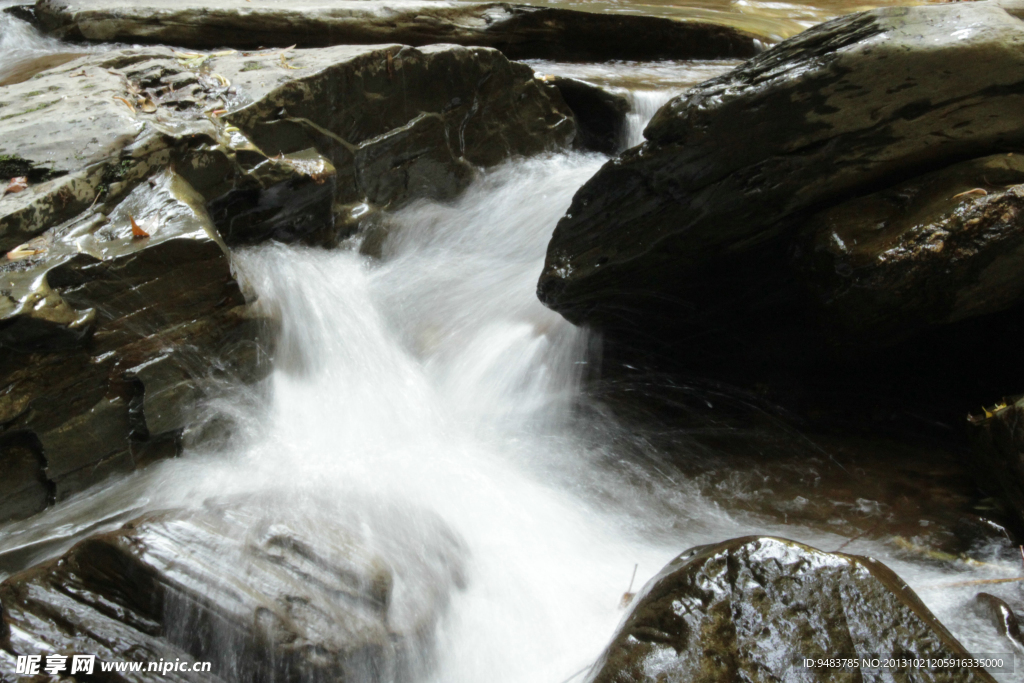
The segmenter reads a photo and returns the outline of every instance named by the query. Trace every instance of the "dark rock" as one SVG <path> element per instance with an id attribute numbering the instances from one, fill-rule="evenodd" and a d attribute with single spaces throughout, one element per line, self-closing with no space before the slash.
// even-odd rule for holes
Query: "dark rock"
<path id="1" fill-rule="evenodd" d="M 1024 85 L 1020 81 L 1024 25 L 1019 18 L 991 2 L 888 8 L 846 16 L 817 26 L 755 57 L 728 74 L 699 85 L 663 106 L 644 133 L 649 141 L 608 164 L 580 190 L 554 234 L 539 287 L 540 298 L 574 322 L 601 322 L 620 301 L 689 299 L 683 281 L 688 271 L 717 256 L 751 251 L 784 232 L 789 218 L 949 161 L 1024 144 L 1024 129 L 1012 114 L 1024 101 Z M 971 66 L 973 54 L 986 54 L 986 68 L 981 72 Z"/>
<path id="2" fill-rule="evenodd" d="M 978 593 L 972 605 L 976 613 L 990 621 L 1003 636 L 1007 638 L 1019 649 L 1024 650 L 1024 641 L 1017 616 L 1009 605 L 1004 601 L 997 597 L 987 593 Z"/>
<path id="3" fill-rule="evenodd" d="M 0 268 L 6 290 L 0 304 L 0 345 L 4 350 L 0 376 L 7 387 L 0 403 L 0 437 L 18 436 L 20 447 L 3 451 L 3 466 L 22 473 L 10 486 L 39 492 L 39 474 L 58 500 L 117 471 L 130 470 L 152 458 L 154 444 L 176 441 L 213 365 L 251 381 L 261 376 L 260 359 L 248 350 L 256 345 L 261 321 L 248 316 L 245 299 L 231 273 L 229 260 L 202 205 L 202 197 L 180 176 L 169 170 L 130 192 L 108 216 L 93 212 L 54 228 L 8 254 Z M 31 502 L 8 512 L 21 517 L 38 509 L 39 493 L 32 493 Z M 132 237 L 132 219 L 151 235 L 141 239 Z"/>
<path id="4" fill-rule="evenodd" d="M 369 539 L 364 522 L 335 509 L 316 523 L 297 514 L 282 500 L 260 498 L 257 502 L 233 500 L 189 512 L 151 513 L 112 532 L 96 535 L 77 544 L 61 557 L 9 577 L 0 586 L 3 619 L 0 648 L 10 659 L 19 654 L 97 654 L 100 661 L 212 661 L 211 673 L 171 672 L 168 680 L 203 681 L 397 680 L 419 665 L 413 651 L 427 643 L 452 591 L 461 585 L 461 545 L 439 521 L 420 515 L 416 527 L 429 535 L 418 541 L 415 556 L 398 552 L 377 535 Z M 113 681 L 148 681 L 163 678 L 153 673 L 114 675 Z"/>
<path id="5" fill-rule="evenodd" d="M 581 148 L 609 154 L 619 151 L 624 145 L 626 118 L 631 108 L 630 102 L 624 97 L 610 92 L 581 80 L 560 76 L 547 76 L 544 80 L 557 87 L 563 98 L 576 117 L 579 133 L 577 141 Z"/>
<path id="6" fill-rule="evenodd" d="M 803 659 L 889 655 L 910 658 L 945 658 L 970 656 L 897 575 L 876 560 L 837 553 L 826 553 L 792 541 L 767 537 L 746 537 L 689 550 L 678 557 L 649 582 L 635 600 L 635 605 L 609 646 L 593 668 L 588 680 L 595 683 L 673 680 L 730 681 L 739 680 L 808 681 L 860 680 L 860 670 L 843 674 L 833 669 L 803 667 Z M 904 668 L 893 676 L 906 681 L 994 681 L 983 669 Z"/>
<path id="7" fill-rule="evenodd" d="M 198 48 L 234 47 L 248 49 L 297 45 L 304 47 L 400 43 L 416 47 L 439 43 L 498 48 L 514 59 L 535 58 L 573 60 L 700 58 L 745 57 L 756 53 L 760 44 L 754 35 L 730 27 L 698 21 L 681 21 L 639 15 L 583 12 L 569 9 L 499 3 L 447 6 L 430 3 L 405 3 L 369 2 L 342 6 L 326 1 L 293 8 L 264 0 L 253 0 L 243 8 L 225 0 L 192 4 L 163 0 L 151 0 L 126 4 L 112 0 L 85 3 L 74 0 L 38 0 L 35 11 L 43 26 L 64 38 L 137 43 L 159 43 Z"/>
<path id="8" fill-rule="evenodd" d="M 605 331 L 607 358 L 628 359 L 638 348 L 677 368 L 731 382 L 770 386 L 770 399 L 795 407 L 821 404 L 824 393 L 846 403 L 870 395 L 872 404 L 850 412 L 872 413 L 881 401 L 887 413 L 917 400 L 923 412 L 956 417 L 978 396 L 1009 393 L 1024 375 L 1007 377 L 1004 363 L 979 357 L 977 347 L 992 336 L 1020 329 L 1013 266 L 1017 231 L 1014 169 L 983 157 L 1024 149 L 1024 129 L 1015 113 L 1024 103 L 1024 26 L 1019 3 L 976 2 L 936 6 L 885 8 L 842 17 L 813 28 L 753 58 L 730 73 L 697 86 L 663 106 L 645 131 L 646 142 L 605 165 L 578 193 L 554 232 L 538 287 L 539 299 L 572 321 Z M 845 203 L 892 187 L 889 197 L 921 186 L 920 200 L 886 214 L 892 246 L 912 253 L 864 268 L 878 289 L 847 286 L 842 254 L 822 250 L 830 216 L 847 215 L 847 232 L 876 233 L 881 196 Z M 942 231 L 948 252 L 929 251 L 920 240 L 937 239 Z M 911 210 L 928 212 L 932 226 L 911 226 Z M 991 196 L 947 199 L 981 185 Z M 812 240 L 800 232 L 813 215 L 832 209 L 816 219 Z M 862 220 L 847 213 L 871 204 L 873 213 Z M 949 197 L 931 203 L 925 185 Z M 921 176 L 952 166 L 946 178 Z M 975 55 L 984 55 L 986 68 L 975 69 Z"/>
<path id="9" fill-rule="evenodd" d="M 1020 525 L 1024 526 L 1024 398 L 1019 397 L 988 409 L 982 409 L 982 415 L 968 418 L 974 423 L 975 453 L 983 470 L 979 473 L 982 484 L 990 493 L 1001 496 Z"/>
<path id="10" fill-rule="evenodd" d="M 1003 311 L 1024 303 L 1024 184 L 1024 155 L 1010 153 L 964 162 L 836 206 L 812 218 L 803 228 L 807 238 L 796 260 L 820 304 L 822 316 L 836 346 L 869 348 L 893 346 L 926 329 Z"/>

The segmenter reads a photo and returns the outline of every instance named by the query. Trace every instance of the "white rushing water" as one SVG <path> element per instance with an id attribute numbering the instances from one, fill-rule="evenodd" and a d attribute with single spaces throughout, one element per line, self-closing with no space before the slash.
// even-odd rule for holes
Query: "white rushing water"
<path id="1" fill-rule="evenodd" d="M 228 413 L 238 425 L 230 445 L 205 446 L 64 503 L 28 521 L 7 526 L 4 550 L 83 532 L 97 521 L 170 506 L 196 506 L 213 497 L 273 495 L 287 500 L 292 518 L 304 519 L 312 534 L 337 506 L 352 505 L 367 519 L 363 535 L 385 547 L 397 572 L 415 589 L 414 556 L 458 538 L 466 587 L 454 591 L 436 636 L 436 660 L 421 671 L 425 680 L 447 683 L 562 683 L 591 663 L 605 646 L 623 614 L 618 603 L 637 564 L 636 589 L 678 553 L 694 545 L 755 533 L 775 533 L 831 550 L 845 538 L 722 508 L 660 461 L 620 465 L 577 406 L 593 339 L 538 303 L 534 292 L 550 234 L 575 192 L 607 159 L 595 155 L 562 154 L 512 162 L 485 174 L 458 200 L 449 204 L 420 202 L 393 216 L 381 260 L 346 249 L 330 251 L 273 244 L 235 254 L 239 274 L 281 324 L 273 374 L 260 388 L 230 387 L 222 398 L 204 407 L 207 418 Z M 974 652 L 1005 653 L 1010 649 L 990 625 L 964 611 L 977 587 L 948 587 L 943 584 L 1015 575 L 1019 568 L 994 558 L 991 566 L 951 569 L 939 563 L 911 562 L 884 543 L 864 540 L 849 550 L 879 557 L 909 582 L 950 629 Z M 638 107 L 628 135 L 637 143 L 644 122 L 670 93 L 634 94 Z M 426 515 L 441 520 L 441 527 L 415 523 Z M 990 591 L 1009 597 L 1012 588 L 995 584 Z"/>

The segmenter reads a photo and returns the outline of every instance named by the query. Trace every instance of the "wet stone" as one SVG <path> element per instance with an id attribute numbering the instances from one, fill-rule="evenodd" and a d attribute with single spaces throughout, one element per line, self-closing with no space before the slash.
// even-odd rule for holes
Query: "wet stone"
<path id="1" fill-rule="evenodd" d="M 251 0 L 242 8 L 226 0 L 191 4 L 174 0 L 148 0 L 126 4 L 112 0 L 82 2 L 75 0 L 40 0 L 35 7 L 40 23 L 55 34 L 72 39 L 168 44 L 196 48 L 290 46 L 312 47 L 398 43 L 413 46 L 449 44 L 498 48 L 513 59 L 538 58 L 581 60 L 748 57 L 756 53 L 760 46 L 757 35 L 702 20 L 698 13 L 686 21 L 630 14 L 586 12 L 563 8 L 498 3 L 446 5 L 424 2 L 363 2 L 340 5 L 322 0 L 294 8 L 267 0 Z"/>
<path id="2" fill-rule="evenodd" d="M 333 510 L 331 518 L 311 520 L 289 508 L 282 498 L 211 501 L 199 510 L 152 513 L 124 525 L 121 529 L 87 538 L 59 558 L 11 576 L 0 585 L 3 625 L 0 635 L 0 674 L 15 656 L 29 654 L 97 654 L 99 661 L 211 661 L 211 673 L 172 672 L 160 680 L 217 681 L 400 680 L 423 665 L 415 654 L 428 644 L 452 592 L 461 586 L 461 544 L 436 518 L 420 514 L 416 527 L 428 535 L 418 541 L 416 558 L 395 558 L 396 547 L 382 545 L 351 512 Z M 113 681 L 150 681 L 154 673 L 112 675 Z"/>
<path id="3" fill-rule="evenodd" d="M 795 542 L 771 537 L 746 537 L 688 550 L 664 568 L 635 598 L 631 612 L 586 679 L 593 683 L 636 681 L 687 680 L 816 681 L 861 680 L 862 671 L 839 672 L 803 666 L 803 659 L 888 654 L 911 658 L 943 658 L 971 656 L 893 572 L 874 559 L 820 551 Z M 904 669 L 895 675 L 906 681 L 995 681 L 984 669 Z"/>

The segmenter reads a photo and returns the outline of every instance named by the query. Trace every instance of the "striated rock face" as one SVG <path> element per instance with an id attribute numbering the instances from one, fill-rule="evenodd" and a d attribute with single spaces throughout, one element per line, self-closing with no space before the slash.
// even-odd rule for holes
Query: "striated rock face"
<path id="1" fill-rule="evenodd" d="M 945 658 L 970 656 L 895 574 L 879 562 L 867 558 L 820 551 L 792 541 L 768 537 L 747 537 L 690 549 L 668 565 L 637 596 L 634 607 L 587 679 L 594 683 L 673 680 L 728 681 L 834 681 L 845 675 L 834 670 L 803 667 L 803 658 L 893 655 L 909 658 Z M 901 681 L 994 681 L 985 670 L 921 668 L 892 672 Z M 860 672 L 850 672 L 851 680 L 859 680 Z"/>
<path id="2" fill-rule="evenodd" d="M 118 471 L 130 470 L 155 458 L 174 455 L 212 364 L 221 372 L 252 380 L 260 375 L 259 320 L 249 315 L 246 301 L 232 275 L 228 256 L 196 191 L 176 173 L 167 170 L 135 188 L 107 215 L 94 209 L 54 227 L 13 251 L 0 263 L 4 299 L 0 300 L 0 373 L 5 389 L 0 405 L 0 450 L 5 467 L 15 468 L 3 482 L 7 494 L 0 503 L 0 516 L 24 516 Z M 132 220 L 149 233 L 149 237 L 132 237 Z"/>
<path id="3" fill-rule="evenodd" d="M 0 263 L 0 473 L 0 519 L 29 514 L 112 473 L 175 453 L 211 373 L 258 380 L 267 370 L 259 333 L 267 321 L 253 319 L 232 272 L 227 246 L 274 240 L 334 245 L 380 211 L 420 197 L 450 199 L 472 179 L 477 168 L 571 144 L 576 134 L 575 118 L 555 87 L 534 79 L 532 70 L 487 48 L 383 46 L 246 53 L 192 54 L 161 48 L 123 50 L 71 60 L 0 89 L 0 183 L 27 176 L 28 189 L 0 196 L 0 249 L 9 253 Z"/>
<path id="4" fill-rule="evenodd" d="M 173 0 L 149 0 L 127 4 L 113 0 L 86 2 L 75 0 L 37 0 L 36 15 L 44 27 L 62 37 L 85 40 L 167 44 L 198 48 L 214 48 L 228 45 L 238 48 L 301 46 L 360 45 L 396 42 L 412 46 L 446 43 L 497 48 L 513 59 L 536 58 L 578 60 L 748 57 L 756 53 L 760 45 L 755 36 L 729 27 L 697 21 L 684 22 L 637 15 L 595 13 L 503 3 L 473 4 L 444 4 L 424 2 L 330 2 L 319 0 L 294 6 L 266 0 L 251 0 L 243 7 L 227 0 L 191 4 Z"/>
<path id="5" fill-rule="evenodd" d="M 1021 301 L 1017 251 L 1022 227 L 1018 209 L 1019 153 L 1024 147 L 1024 127 L 1016 113 L 1024 103 L 1024 4 L 1012 1 L 879 9 L 842 17 L 813 28 L 753 58 L 730 73 L 697 86 L 661 108 L 644 133 L 648 141 L 606 164 L 578 193 L 554 232 L 538 287 L 539 299 L 573 322 L 602 329 L 628 346 L 652 348 L 693 370 L 775 386 L 798 376 L 825 385 L 823 392 L 861 382 L 870 387 L 919 384 L 919 397 L 960 392 L 962 400 L 989 392 L 1007 393 L 1024 375 L 1008 380 L 1003 365 L 987 365 L 974 353 L 981 336 L 963 328 L 964 321 L 981 321 L 989 335 L 1019 329 L 1011 312 Z M 947 374 L 958 378 L 945 389 L 920 383 Z M 859 386 L 852 393 L 879 392 Z"/>
<path id="6" fill-rule="evenodd" d="M 16 574 L 0 584 L 3 621 L 0 630 L 0 663 L 19 654 L 96 654 L 99 661 L 212 661 L 211 673 L 171 672 L 168 680 L 241 681 L 400 680 L 427 665 L 414 657 L 417 647 L 427 644 L 452 592 L 461 586 L 462 545 L 438 520 L 422 515 L 416 526 L 427 535 L 418 540 L 416 557 L 396 556 L 397 548 L 370 531 L 349 512 L 315 524 L 290 511 L 284 501 L 262 499 L 209 505 L 200 511 L 153 513 L 125 525 L 122 529 L 88 538 L 57 559 Z M 102 680 L 123 681 L 155 680 L 160 675 L 123 673 Z"/>

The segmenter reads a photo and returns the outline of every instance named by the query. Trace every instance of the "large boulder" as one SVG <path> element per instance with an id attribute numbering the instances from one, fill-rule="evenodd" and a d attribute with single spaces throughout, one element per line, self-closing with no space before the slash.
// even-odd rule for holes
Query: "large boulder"
<path id="1" fill-rule="evenodd" d="M 930 352 L 936 340 L 880 358 L 863 359 L 880 348 L 891 349 L 913 335 L 1009 310 L 1020 300 L 1013 267 L 1019 224 L 1014 204 L 1017 160 L 998 162 L 985 157 L 1024 150 L 1024 127 L 1016 113 L 1024 103 L 1024 4 L 1011 0 L 872 10 L 835 19 L 777 45 L 725 75 L 700 84 L 662 107 L 645 131 L 646 142 L 609 162 L 580 190 L 554 232 L 537 292 L 542 301 L 575 323 L 591 325 L 640 345 L 665 345 L 660 351 L 702 370 L 713 364 L 758 383 L 795 369 L 837 387 L 851 377 L 887 377 L 899 363 L 921 358 L 915 372 L 933 364 L 991 380 L 995 370 L 975 369 L 969 332 L 944 357 Z M 878 251 L 865 254 L 859 263 L 871 265 L 861 278 L 842 251 L 861 246 L 827 247 L 839 216 L 845 231 L 872 237 Z M 862 357 L 837 375 L 821 369 L 835 364 L 835 340 L 842 340 L 840 358 Z M 914 178 L 975 158 L 941 177 Z M 894 201 L 908 192 L 918 193 L 911 208 Z M 851 200 L 889 188 L 888 199 Z M 812 215 L 834 208 L 803 231 Z M 924 216 L 932 227 L 921 227 L 912 220 Z"/>
<path id="2" fill-rule="evenodd" d="M 688 550 L 668 565 L 637 594 L 633 608 L 587 678 L 592 683 L 635 683 L 667 680 L 694 681 L 826 681 L 867 679 L 868 672 L 852 668 L 842 674 L 842 667 L 805 666 L 804 659 L 895 657 L 909 659 L 946 659 L 972 656 L 944 628 L 899 577 L 881 563 L 868 558 L 820 551 L 793 541 L 768 537 L 746 537 Z M 877 680 L 931 681 L 994 681 L 983 669 L 899 666 L 897 671 L 881 669 Z"/>
<path id="3" fill-rule="evenodd" d="M 241 681 L 402 680 L 425 664 L 419 656 L 429 648 L 433 632 L 453 592 L 461 586 L 462 544 L 439 520 L 420 514 L 410 528 L 419 529 L 415 552 L 404 552 L 400 543 L 389 543 L 386 531 L 323 500 L 325 516 L 309 518 L 282 499 L 224 500 L 195 511 L 153 512 L 115 531 L 86 538 L 61 557 L 11 576 L 1 584 L 0 673 L 19 655 L 80 654 L 95 654 L 100 662 L 211 662 L 210 672 L 170 671 L 170 681 Z M 114 682 L 166 680 L 160 674 L 144 671 L 140 673 L 103 674 Z M 378 509 L 390 522 L 400 521 Z"/>
<path id="4" fill-rule="evenodd" d="M 668 59 L 743 57 L 754 55 L 761 46 L 756 36 L 730 27 L 699 21 L 682 21 L 631 14 L 594 13 L 562 8 L 497 3 L 477 4 L 421 2 L 334 2 L 322 0 L 294 7 L 271 0 L 250 0 L 244 6 L 230 0 L 190 3 L 173 0 L 149 0 L 127 3 L 115 1 L 37 0 L 35 13 L 43 27 L 65 38 L 140 43 L 159 43 L 198 48 L 234 47 L 247 48 L 298 46 L 364 45 L 396 42 L 413 46 L 444 43 L 498 48 L 511 58 L 583 59 Z"/>
<path id="5" fill-rule="evenodd" d="M 166 48 L 128 49 L 81 57 L 41 71 L 0 89 L 0 184 L 26 177 L 27 189 L 0 195 L 0 243 L 3 298 L 0 302 L 0 471 L 4 472 L 0 518 L 30 514 L 109 475 L 177 452 L 211 373 L 230 374 L 250 382 L 267 370 L 260 332 L 268 321 L 255 319 L 232 272 L 228 246 L 274 240 L 334 245 L 382 210 L 419 198 L 450 199 L 471 181 L 477 170 L 510 158 L 568 147 L 576 135 L 575 117 L 554 87 L 534 78 L 532 70 L 492 49 L 434 45 L 421 50 L 394 45 L 263 52 L 182 53 Z"/>

